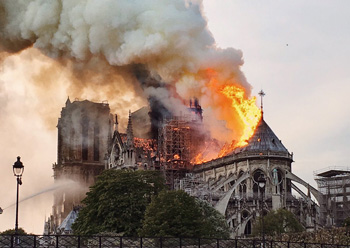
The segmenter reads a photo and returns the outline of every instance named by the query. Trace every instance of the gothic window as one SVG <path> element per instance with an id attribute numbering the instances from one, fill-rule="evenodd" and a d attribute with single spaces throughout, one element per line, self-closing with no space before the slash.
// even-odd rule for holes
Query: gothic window
<path id="1" fill-rule="evenodd" d="M 246 225 L 245 227 L 244 234 L 246 235 L 250 235 L 252 232 L 252 228 L 251 221 L 249 220 Z"/>
<path id="2" fill-rule="evenodd" d="M 245 218 L 246 220 L 249 216 L 249 212 L 247 210 L 243 210 L 242 213 L 242 220 L 243 222 Z"/>
<path id="3" fill-rule="evenodd" d="M 241 197 L 246 197 L 247 188 L 246 181 L 245 179 L 239 186 L 239 192 Z"/>
<path id="4" fill-rule="evenodd" d="M 119 160 L 120 150 L 118 145 L 115 145 L 114 148 L 114 162 L 117 162 Z"/>
<path id="5" fill-rule="evenodd" d="M 257 196 L 258 195 L 261 193 L 258 185 L 258 180 L 261 175 L 263 175 L 265 178 L 266 180 L 266 177 L 263 172 L 260 169 L 256 170 L 253 174 L 253 194 Z M 265 193 L 266 186 L 262 189 Z"/>
<path id="6" fill-rule="evenodd" d="M 94 161 L 99 161 L 99 126 L 95 125 L 94 130 Z"/>
<path id="7" fill-rule="evenodd" d="M 89 122 L 87 117 L 83 117 L 82 122 L 82 160 L 88 160 L 88 134 Z"/>
<path id="8" fill-rule="evenodd" d="M 76 160 L 76 138 L 74 128 L 71 128 L 70 133 L 69 151 L 69 159 L 70 161 L 75 160 Z"/>
<path id="9" fill-rule="evenodd" d="M 58 125 L 58 147 L 57 145 L 58 151 L 58 164 L 60 164 L 62 159 L 62 152 L 63 142 L 62 127 L 61 129 L 60 125 Z"/>

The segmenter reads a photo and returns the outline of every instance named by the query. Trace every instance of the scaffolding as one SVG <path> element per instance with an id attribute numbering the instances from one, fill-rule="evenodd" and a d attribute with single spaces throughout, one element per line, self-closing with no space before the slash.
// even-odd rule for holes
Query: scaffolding
<path id="1" fill-rule="evenodd" d="M 175 116 L 173 117 L 164 119 L 161 127 L 159 130 L 159 136 L 158 140 L 160 164 L 165 173 L 166 181 L 170 188 L 174 189 L 174 183 L 185 176 L 192 168 L 191 160 L 198 154 L 198 144 L 200 141 L 199 134 L 197 131 L 197 127 L 201 124 L 201 120 L 196 114 L 190 114 L 188 115 Z"/>
<path id="2" fill-rule="evenodd" d="M 174 182 L 174 189 L 178 190 L 182 190 L 189 194 L 190 195 L 202 200 L 206 201 L 209 203 L 214 204 L 214 201 L 221 197 L 224 193 L 215 192 L 209 189 L 209 183 L 204 181 L 200 176 L 199 174 L 187 173 L 186 173 L 185 177 L 179 179 Z"/>
<path id="3" fill-rule="evenodd" d="M 328 168 L 314 173 L 316 182 L 317 182 L 319 191 L 322 193 L 323 197 L 320 203 L 321 215 L 321 220 L 323 225 L 328 226 L 342 226 L 345 219 L 350 217 L 350 168 L 340 167 L 330 167 Z"/>
<path id="4" fill-rule="evenodd" d="M 174 117 L 170 119 L 166 119 L 164 124 L 160 133 L 162 136 L 160 140 L 162 144 L 161 146 L 164 163 L 163 163 L 166 169 L 170 169 L 185 168 L 189 167 L 190 159 L 190 154 L 191 136 L 191 132 L 189 124 L 185 117 Z"/>

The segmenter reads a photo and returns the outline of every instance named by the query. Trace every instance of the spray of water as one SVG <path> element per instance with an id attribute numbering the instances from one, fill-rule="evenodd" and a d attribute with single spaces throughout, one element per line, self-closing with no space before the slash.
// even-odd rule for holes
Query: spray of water
<path id="1" fill-rule="evenodd" d="M 71 187 L 69 188 L 78 186 L 78 183 L 71 180 L 66 180 L 58 182 L 57 182 L 53 185 L 46 188 L 40 191 L 35 193 L 20 200 L 19 203 L 33 198 L 46 193 L 60 189 L 69 187 Z M 5 210 L 12 207 L 16 205 L 16 203 L 13 203 L 8 206 L 2 209 L 3 210 Z"/>

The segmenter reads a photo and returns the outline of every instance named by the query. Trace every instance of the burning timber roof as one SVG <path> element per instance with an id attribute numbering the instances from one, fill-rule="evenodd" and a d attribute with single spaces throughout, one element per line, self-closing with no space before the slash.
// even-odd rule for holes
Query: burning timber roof
<path id="1" fill-rule="evenodd" d="M 284 152 L 288 153 L 288 151 L 285 147 L 272 130 L 262 118 L 259 123 L 254 134 L 248 142 L 248 145 L 239 149 L 235 151 L 235 153 L 239 152 L 260 151 Z"/>
<path id="2" fill-rule="evenodd" d="M 193 171 L 196 173 L 203 171 L 209 170 L 213 168 L 220 167 L 226 164 L 231 164 L 234 162 L 247 159 L 248 158 L 252 159 L 257 158 L 265 158 L 267 157 L 286 160 L 293 163 L 293 154 L 290 154 L 278 138 L 264 120 L 263 117 L 258 124 L 254 134 L 250 139 L 247 146 L 238 148 L 237 147 L 234 151 L 223 157 L 219 158 L 197 165 L 193 167 Z"/>

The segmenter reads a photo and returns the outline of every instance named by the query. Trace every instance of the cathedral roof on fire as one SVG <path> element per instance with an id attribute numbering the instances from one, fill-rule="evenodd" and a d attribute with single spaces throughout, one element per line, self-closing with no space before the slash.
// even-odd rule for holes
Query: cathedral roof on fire
<path id="1" fill-rule="evenodd" d="M 238 152 L 261 151 L 285 152 L 288 153 L 288 151 L 282 143 L 280 139 L 279 139 L 268 125 L 262 117 L 258 125 L 254 134 L 249 141 L 247 146 L 240 148 Z"/>

